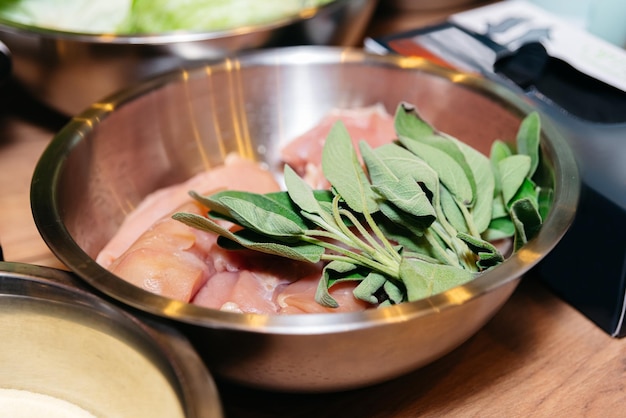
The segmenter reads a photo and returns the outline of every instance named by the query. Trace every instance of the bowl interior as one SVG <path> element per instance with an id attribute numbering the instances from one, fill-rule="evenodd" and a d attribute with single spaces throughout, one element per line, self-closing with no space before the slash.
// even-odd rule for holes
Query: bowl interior
<path id="1" fill-rule="evenodd" d="M 425 118 L 440 130 L 457 137 L 487 154 L 494 139 L 513 140 L 522 117 L 532 109 L 525 102 L 503 88 L 475 77 L 445 70 L 418 59 L 370 56 L 358 50 L 317 47 L 295 47 L 249 54 L 200 67 L 180 71 L 157 78 L 95 104 L 86 112 L 72 120 L 57 136 L 43 155 L 33 178 L 32 202 L 35 219 L 44 239 L 60 259 L 90 283 L 125 302 L 160 314 L 194 322 L 220 320 L 241 321 L 230 316 L 185 304 L 172 309 L 172 302 L 136 288 L 104 270 L 93 261 L 99 251 L 112 236 L 126 215 L 146 195 L 157 188 L 183 181 L 195 173 L 221 163 L 229 152 L 236 152 L 264 162 L 271 168 L 279 168 L 278 149 L 288 140 L 312 127 L 332 108 L 351 108 L 382 103 L 391 114 L 401 100 L 416 104 Z M 543 145 L 547 163 L 554 170 L 555 206 L 539 237 L 528 245 L 529 253 L 517 255 L 490 273 L 466 286 L 468 299 L 485 292 L 497 285 L 520 276 L 552 248 L 566 229 L 573 215 L 577 193 L 575 164 L 567 146 L 547 125 Z M 444 295 L 425 303 L 415 302 L 421 315 L 452 302 Z"/>

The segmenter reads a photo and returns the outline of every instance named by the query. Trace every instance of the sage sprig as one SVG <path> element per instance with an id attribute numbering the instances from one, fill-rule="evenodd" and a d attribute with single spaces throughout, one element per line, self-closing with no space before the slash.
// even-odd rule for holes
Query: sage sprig
<path id="1" fill-rule="evenodd" d="M 286 191 L 262 194 L 228 190 L 204 197 L 192 191 L 190 195 L 208 208 L 208 216 L 178 212 L 172 216 L 188 225 L 219 234 L 218 244 L 230 249 L 245 248 L 310 263 L 325 263 L 316 294 L 317 303 L 331 307 L 339 306 L 328 290 L 337 282 L 355 281 L 354 297 L 382 306 L 425 298 L 471 280 L 482 272 L 504 262 L 504 257 L 490 241 L 505 238 L 514 240 L 515 251 L 535 236 L 550 208 L 552 196 L 550 185 L 551 176 L 541 158 L 539 114 L 532 113 L 522 121 L 513 145 L 496 139 L 488 157 L 455 138 L 438 131 L 424 120 L 413 105 L 401 102 L 395 113 L 396 138 L 375 149 L 362 140 L 359 144 L 360 159 L 344 125 L 340 121 L 333 126 L 326 140 L 322 155 L 322 170 L 331 186 L 330 190 L 313 190 L 289 165 L 284 168 Z M 226 220 L 241 227 L 234 232 L 218 223 L 217 219 Z"/>

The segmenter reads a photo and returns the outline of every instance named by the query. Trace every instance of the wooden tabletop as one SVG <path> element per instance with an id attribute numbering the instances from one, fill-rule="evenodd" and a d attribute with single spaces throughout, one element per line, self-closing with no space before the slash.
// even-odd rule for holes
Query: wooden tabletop
<path id="1" fill-rule="evenodd" d="M 445 357 L 404 377 L 376 386 L 348 392 L 312 395 L 271 393 L 238 387 L 225 382 L 217 381 L 226 417 L 233 417 L 511 417 L 624 417 L 626 402 L 626 341 L 611 338 L 573 308 L 550 293 L 531 273 L 523 279 L 520 286 L 498 314 L 470 340 Z M 12 81 L 0 87 L 0 240 L 6 260 L 60 268 L 65 268 L 51 253 L 38 234 L 30 212 L 29 193 L 31 175 L 39 156 L 55 133 L 66 123 L 66 118 L 37 103 Z M 368 29 L 375 36 L 439 21 L 450 11 L 399 13 L 382 10 Z"/>

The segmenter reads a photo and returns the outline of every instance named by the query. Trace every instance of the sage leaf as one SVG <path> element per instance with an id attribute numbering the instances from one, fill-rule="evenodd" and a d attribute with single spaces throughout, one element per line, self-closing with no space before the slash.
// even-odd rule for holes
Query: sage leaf
<path id="1" fill-rule="evenodd" d="M 539 187 L 537 193 L 538 209 L 541 217 L 544 222 L 551 208 L 554 196 L 554 189 L 543 187 Z"/>
<path id="2" fill-rule="evenodd" d="M 326 211 L 322 209 L 311 188 L 290 166 L 286 165 L 284 168 L 284 179 L 288 194 L 290 198 L 300 209 L 310 213 L 322 216 L 326 215 Z"/>
<path id="3" fill-rule="evenodd" d="M 483 232 L 482 236 L 485 240 L 490 241 L 494 241 L 502 239 L 509 238 L 513 237 L 515 233 L 515 226 L 513 222 L 508 215 L 507 217 L 503 217 L 492 219 L 487 230 Z"/>
<path id="4" fill-rule="evenodd" d="M 530 156 L 531 162 L 528 177 L 532 177 L 539 166 L 540 154 L 539 148 L 541 131 L 539 114 L 536 112 L 532 112 L 525 117 L 521 123 L 517 133 L 516 139 L 517 151 L 520 154 Z"/>
<path id="5" fill-rule="evenodd" d="M 333 195 L 330 190 L 312 190 L 313 196 L 317 201 L 320 209 L 326 212 L 327 216 L 322 218 L 321 216 L 308 214 L 307 212 L 301 211 L 299 207 L 294 202 L 286 191 L 275 192 L 271 192 L 264 195 L 269 199 L 282 206 L 289 209 L 293 214 L 293 219 L 290 215 L 290 218 L 299 224 L 303 220 L 305 223 L 300 225 L 303 229 L 310 227 L 312 228 L 316 225 L 321 227 L 325 227 L 329 224 L 327 223 L 332 217 L 332 203 Z M 209 213 L 210 217 L 215 217 L 214 211 Z M 232 220 L 232 218 L 222 217 L 228 220 Z M 305 221 L 310 221 L 310 224 Z"/>
<path id="6" fill-rule="evenodd" d="M 494 175 L 494 194 L 496 195 L 500 194 L 502 189 L 500 176 L 498 166 L 500 161 L 512 155 L 513 155 L 513 151 L 508 144 L 500 140 L 495 140 L 491 146 L 489 159 L 490 158 L 491 163 L 492 167 L 492 171 Z"/>
<path id="7" fill-rule="evenodd" d="M 440 187 L 440 202 L 442 210 L 447 220 L 456 230 L 468 233 L 469 229 L 464 216 L 459 207 L 459 205 L 453 194 L 449 192 L 445 186 Z"/>
<path id="8" fill-rule="evenodd" d="M 379 219 L 377 224 L 387 238 L 401 246 L 403 254 L 409 252 L 418 254 L 423 258 L 430 258 L 433 262 L 436 261 L 435 256 L 432 254 L 430 245 L 423 237 L 425 230 L 422 226 L 413 223 L 399 216 L 398 220 L 392 219 Z M 381 213 L 386 210 L 381 205 Z M 397 223 L 406 221 L 406 223 Z"/>
<path id="9" fill-rule="evenodd" d="M 279 204 L 291 209 L 296 214 L 299 208 L 294 203 L 288 192 L 284 191 L 280 191 L 278 192 L 271 192 L 263 195 L 269 199 L 274 201 Z M 329 190 L 316 190 L 318 189 L 312 191 L 314 197 L 318 202 L 319 206 L 324 206 L 324 204 L 332 202 L 333 198 L 333 193 Z"/>
<path id="10" fill-rule="evenodd" d="M 324 201 L 320 202 L 311 187 L 289 166 L 285 166 L 284 173 L 285 182 L 288 194 L 292 202 L 296 204 L 302 211 L 301 216 L 309 220 L 320 227 L 327 229 L 331 227 L 338 230 L 335 220 L 332 215 L 332 205 L 324 205 Z M 326 199 L 327 195 L 321 195 Z"/>
<path id="11" fill-rule="evenodd" d="M 222 237 L 231 241 L 245 248 L 266 253 L 285 257 L 290 259 L 312 263 L 316 263 L 320 261 L 321 257 L 324 253 L 324 248 L 318 246 L 313 244 L 299 243 L 282 244 L 278 242 L 262 242 L 261 239 L 267 240 L 267 237 L 260 238 L 260 234 L 247 234 L 245 230 L 234 233 L 205 217 L 196 214 L 179 212 L 172 215 L 172 218 L 192 227 L 202 230 L 215 233 Z"/>
<path id="12" fill-rule="evenodd" d="M 298 225 L 299 228 L 306 229 L 307 225 L 300 216 L 289 199 L 285 192 L 278 192 L 266 194 L 260 194 L 241 191 L 227 190 L 216 193 L 211 196 L 202 196 L 195 192 L 189 192 L 192 197 L 215 213 L 225 215 L 227 219 L 234 219 L 235 215 L 227 202 L 248 202 L 244 205 L 251 207 L 257 207 L 265 211 L 274 213 L 283 217 Z"/>
<path id="13" fill-rule="evenodd" d="M 390 202 L 397 207 L 410 215 L 428 219 L 425 223 L 429 225 L 435 218 L 435 211 L 433 207 L 425 193 L 413 179 L 409 177 L 405 177 L 393 182 L 389 182 L 377 185 L 373 189 Z"/>
<path id="14" fill-rule="evenodd" d="M 405 289 L 398 286 L 395 281 L 387 280 L 383 286 L 384 291 L 387 296 L 387 301 L 391 304 L 397 304 L 401 303 L 405 301 Z"/>
<path id="15" fill-rule="evenodd" d="M 435 218 L 430 216 L 416 216 L 406 212 L 396 206 L 391 202 L 387 201 L 379 202 L 379 210 L 384 216 L 394 224 L 398 225 L 402 228 L 411 232 L 413 236 L 411 239 L 422 236 L 427 228 L 431 225 Z"/>
<path id="16" fill-rule="evenodd" d="M 528 178 L 525 178 L 522 183 L 515 195 L 511 198 L 510 202 L 514 202 L 526 198 L 531 199 L 538 206 L 538 192 L 537 187 L 533 181 Z"/>
<path id="17" fill-rule="evenodd" d="M 244 196 L 248 194 L 248 192 L 232 191 L 226 191 L 218 192 L 210 196 L 204 196 L 200 194 L 195 191 L 191 190 L 189 194 L 192 198 L 213 212 L 213 216 L 217 217 L 219 214 L 221 219 L 233 220 L 229 213 L 228 208 L 221 204 L 219 200 L 220 196 L 225 195 L 230 195 L 238 197 Z"/>
<path id="18" fill-rule="evenodd" d="M 496 165 L 502 160 L 514 154 L 509 144 L 501 140 L 496 140 L 491 144 L 490 155 L 490 160 Z"/>
<path id="19" fill-rule="evenodd" d="M 385 160 L 380 159 L 365 142 L 361 142 L 360 145 L 362 155 L 366 163 L 372 182 L 372 187 L 374 191 L 385 198 L 395 206 L 411 215 L 418 217 L 425 217 L 432 222 L 435 218 L 435 211 L 428 197 L 419 184 L 414 179 L 412 175 L 409 175 L 397 173 L 386 164 Z"/>
<path id="20" fill-rule="evenodd" d="M 502 193 L 494 196 L 492 203 L 492 220 L 503 217 L 508 217 L 509 214 L 508 209 L 504 202 L 504 197 L 503 199 Z"/>
<path id="21" fill-rule="evenodd" d="M 396 178 L 411 177 L 424 187 L 424 191 L 429 193 L 434 196 L 438 194 L 439 184 L 439 178 L 436 172 L 423 160 L 405 148 L 394 143 L 390 143 L 379 146 L 373 149 L 366 145 L 361 145 L 361 153 L 364 159 L 371 179 L 374 184 L 381 183 L 391 172 Z M 367 147 L 370 152 L 362 148 Z"/>
<path id="22" fill-rule="evenodd" d="M 421 117 L 417 111 L 416 107 L 406 102 L 401 102 L 397 107 L 394 119 L 394 126 L 397 133 L 406 135 L 410 137 L 424 137 L 433 135 L 435 132 L 434 128 Z"/>
<path id="23" fill-rule="evenodd" d="M 315 300 L 320 304 L 327 307 L 336 308 L 339 306 L 336 300 L 329 294 L 329 288 L 335 283 L 341 280 L 363 280 L 365 276 L 361 273 L 359 268 L 355 265 L 348 262 L 333 260 L 328 263 L 323 269 L 321 278 L 316 289 Z"/>
<path id="24" fill-rule="evenodd" d="M 290 211 L 284 211 L 282 206 L 273 204 L 262 206 L 248 200 L 226 196 L 220 198 L 220 202 L 229 209 L 229 212 L 242 226 L 254 229 L 268 236 L 287 237 L 296 237 L 304 234 L 307 227 L 305 223 L 298 217 L 299 221 L 295 222 L 291 216 L 284 216 L 293 213 Z M 265 203 L 272 202 L 269 198 Z"/>
<path id="25" fill-rule="evenodd" d="M 542 224 L 542 220 L 535 202 L 531 199 L 525 198 L 514 202 L 511 207 L 511 218 L 515 226 L 516 231 L 514 239 L 514 251 L 518 250 L 538 233 Z"/>
<path id="26" fill-rule="evenodd" d="M 228 229 L 223 227 L 217 223 L 203 216 L 197 214 L 181 212 L 177 212 L 172 215 L 172 218 L 181 222 L 188 226 L 198 229 L 214 233 L 228 238 L 237 242 L 238 238 Z"/>
<path id="27" fill-rule="evenodd" d="M 420 263 L 411 261 L 413 260 L 403 258 L 400 267 L 400 277 L 404 284 L 407 290 L 407 301 L 414 301 L 430 297 L 433 293 L 434 279 L 431 275 L 431 271 L 427 271 L 425 272 Z"/>
<path id="28" fill-rule="evenodd" d="M 471 208 L 473 227 L 479 235 L 488 228 L 492 215 L 492 201 L 495 191 L 495 178 L 491 162 L 489 158 L 477 150 L 457 139 L 454 139 L 465 158 L 472 172 L 476 186 L 475 200 Z"/>
<path id="29" fill-rule="evenodd" d="M 279 256 L 297 261 L 301 261 L 309 263 L 316 263 L 320 261 L 324 251 L 322 247 L 301 242 L 285 244 L 277 242 L 246 242 L 243 246 L 248 249 L 273 255 Z M 238 243 L 242 243 L 241 239 Z"/>
<path id="30" fill-rule="evenodd" d="M 504 202 L 507 206 L 515 195 L 527 177 L 530 167 L 531 161 L 529 156 L 516 154 L 508 157 L 502 160 L 498 163 L 498 169 L 500 176 L 502 191 Z"/>
<path id="31" fill-rule="evenodd" d="M 378 303 L 380 301 L 376 295 L 388 280 L 387 277 L 381 274 L 372 272 L 365 277 L 355 288 L 353 291 L 354 296 L 358 299 L 374 304 Z"/>
<path id="32" fill-rule="evenodd" d="M 374 213 L 378 210 L 375 193 L 371 189 L 368 178 L 363 170 L 345 125 L 339 121 L 333 125 L 326 140 L 322 153 L 322 170 L 326 178 L 335 190 L 352 210 L 358 213 Z"/>
<path id="33" fill-rule="evenodd" d="M 490 268 L 504 261 L 504 257 L 502 255 L 494 245 L 482 239 L 480 239 L 468 234 L 459 233 L 458 237 L 466 243 L 470 250 L 476 254 L 479 258 L 476 263 L 480 271 Z"/>
<path id="34" fill-rule="evenodd" d="M 411 129 L 415 126 L 421 126 L 424 122 L 414 109 L 403 106 L 399 106 L 396 114 L 395 125 L 399 140 L 405 147 L 427 162 L 438 174 L 442 183 L 465 205 L 473 204 L 476 191 L 476 185 L 473 173 L 463 154 L 454 140 L 450 136 L 432 131 L 430 135 L 422 133 L 426 131 L 422 128 Z M 418 118 L 419 122 L 411 121 Z"/>
<path id="35" fill-rule="evenodd" d="M 400 265 L 400 277 L 407 290 L 407 297 L 408 301 L 413 301 L 423 299 L 444 291 L 456 286 L 466 283 L 474 278 L 474 274 L 467 270 L 447 265 L 433 264 L 416 259 L 409 259 L 403 258 Z"/>
<path id="36" fill-rule="evenodd" d="M 446 186 L 450 192 L 464 204 L 469 205 L 473 202 L 475 185 L 468 178 L 462 167 L 451 157 L 443 151 L 432 146 L 409 139 L 403 136 L 399 136 L 400 141 L 407 149 L 421 158 L 431 166 L 439 176 L 440 182 Z"/>

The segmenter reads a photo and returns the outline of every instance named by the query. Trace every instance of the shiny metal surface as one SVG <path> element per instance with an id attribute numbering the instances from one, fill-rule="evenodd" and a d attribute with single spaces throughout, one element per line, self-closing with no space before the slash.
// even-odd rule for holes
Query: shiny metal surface
<path id="1" fill-rule="evenodd" d="M 6 81 L 11 75 L 12 69 L 12 59 L 10 51 L 4 43 L 0 42 L 0 85 Z"/>
<path id="2" fill-rule="evenodd" d="M 198 171 L 219 164 L 227 152 L 237 151 L 277 167 L 278 145 L 315 125 L 330 108 L 363 106 L 381 102 L 391 113 L 402 99 L 416 104 L 434 125 L 488 153 L 493 138 L 513 139 L 522 116 L 532 110 L 525 101 L 491 82 L 430 65 L 426 60 L 365 55 L 361 50 L 319 47 L 294 47 L 243 55 L 239 58 L 160 77 L 93 105 L 89 110 L 72 120 L 53 140 L 41 158 L 34 173 L 31 194 L 34 219 L 45 241 L 59 258 L 88 283 L 128 305 L 190 325 L 190 334 L 213 372 L 242 383 L 279 390 L 318 391 L 351 388 L 384 381 L 422 366 L 448 353 L 476 332 L 504 303 L 515 288 L 521 275 L 535 265 L 558 241 L 573 219 L 578 196 L 578 175 L 571 151 L 548 123 L 544 124 L 543 150 L 554 171 L 555 205 L 538 237 L 496 269 L 467 284 L 425 300 L 361 313 L 281 316 L 247 315 L 216 311 L 163 298 L 130 285 L 97 265 L 93 258 L 119 226 L 126 213 L 148 193 L 162 186 L 182 181 Z"/>
<path id="3" fill-rule="evenodd" d="M 174 418 L 178 417 L 217 418 L 222 416 L 221 405 L 214 382 L 188 340 L 176 330 L 146 317 L 140 319 L 127 313 L 118 307 L 86 291 L 86 286 L 69 273 L 59 270 L 17 263 L 0 262 L 0 332 L 2 339 L 0 346 L 0 357 L 2 364 L 0 371 L 0 389 L 17 389 L 44 394 L 70 402 L 98 417 Z"/>
<path id="4" fill-rule="evenodd" d="M 67 115 L 73 116 L 107 95 L 151 76 L 200 61 L 217 59 L 237 52 L 256 48 L 306 44 L 352 46 L 359 42 L 376 5 L 376 0 L 337 0 L 329 4 L 316 9 L 309 9 L 300 16 L 270 24 L 217 32 L 196 32 L 133 36 L 120 36 L 80 34 L 49 30 L 15 23 L 0 19 L 0 40 L 6 44 L 13 56 L 13 74 L 36 98 Z"/>
<path id="5" fill-rule="evenodd" d="M 474 4 L 478 7 L 482 1 L 483 4 L 485 1 L 477 0 L 386 0 L 386 5 L 391 8 L 408 12 L 427 11 L 451 9 L 450 11 L 454 12 L 453 8 L 458 8 L 463 7 L 468 8 Z"/>

